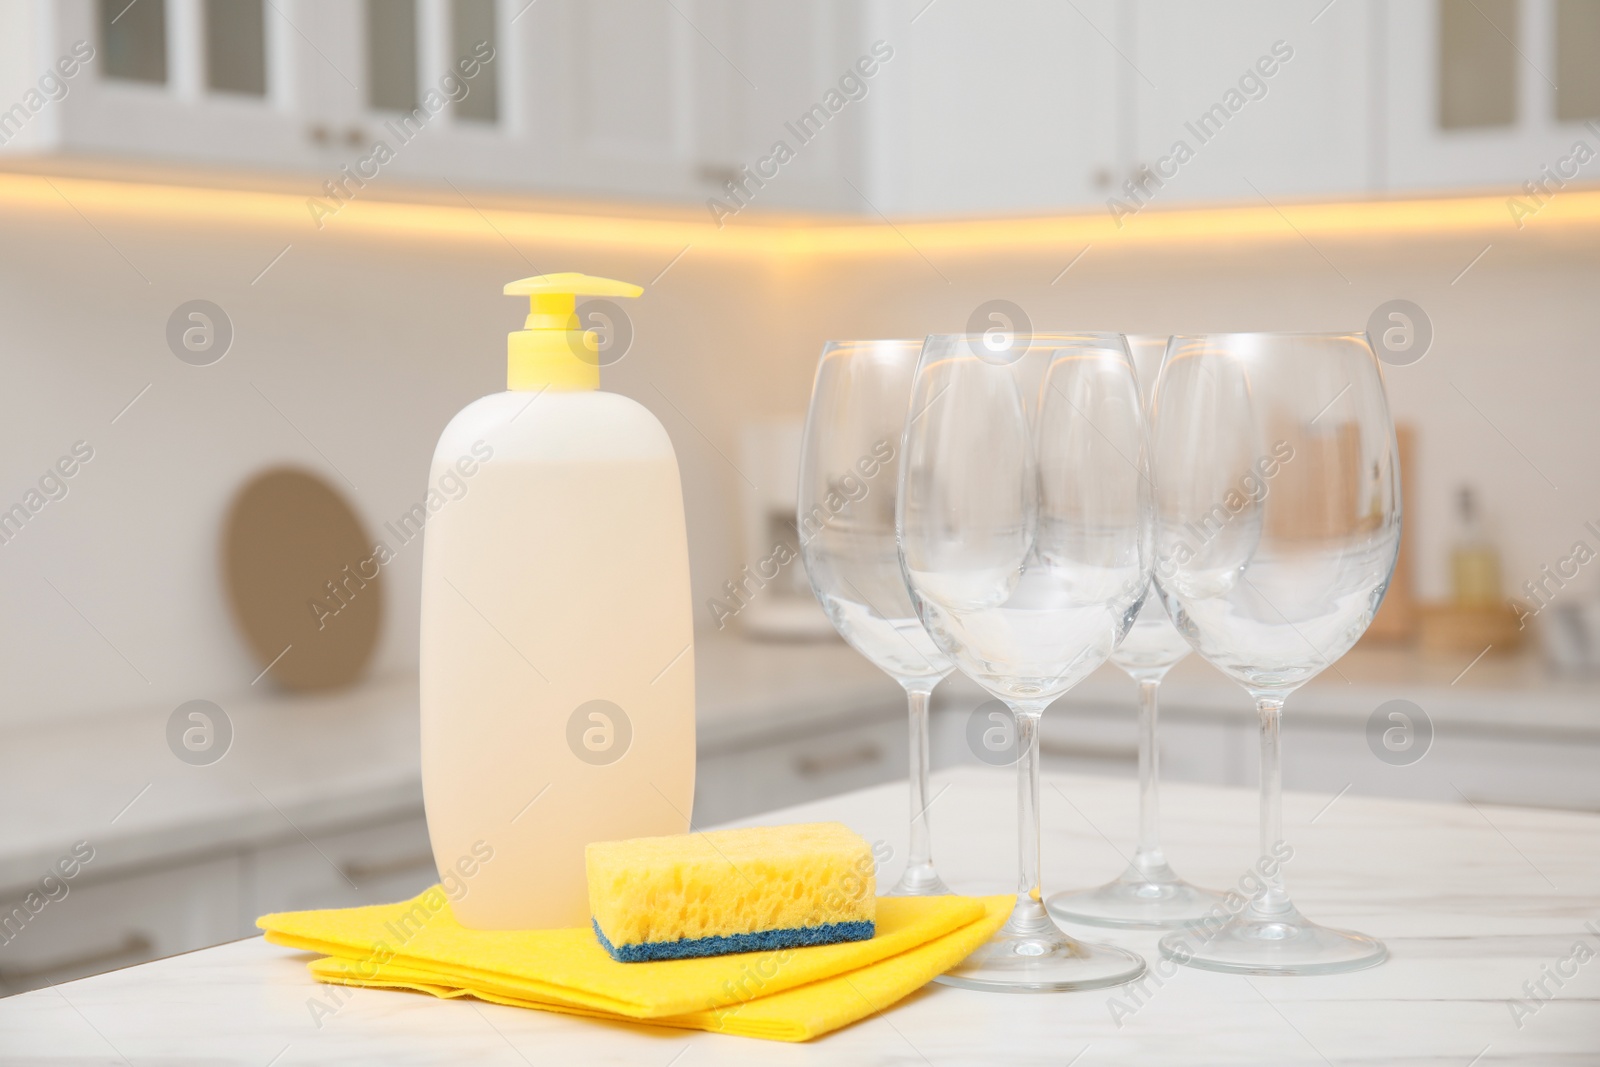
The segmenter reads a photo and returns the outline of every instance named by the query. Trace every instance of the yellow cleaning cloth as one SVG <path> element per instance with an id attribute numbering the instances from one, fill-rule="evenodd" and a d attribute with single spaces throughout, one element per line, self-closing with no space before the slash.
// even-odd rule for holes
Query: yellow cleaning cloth
<path id="1" fill-rule="evenodd" d="M 272 914 L 257 920 L 270 942 L 333 956 L 311 963 L 316 979 L 336 984 L 407 988 L 449 998 L 470 994 L 488 1001 L 610 1019 L 620 1019 L 798 1042 L 825 1033 L 888 1007 L 958 963 L 1002 925 L 1014 902 L 1014 897 L 891 897 L 878 900 L 877 936 L 868 941 L 694 959 L 623 963 L 610 959 L 590 930 L 475 931 L 457 925 L 441 890 L 436 887 L 407 903 L 338 910 Z"/>

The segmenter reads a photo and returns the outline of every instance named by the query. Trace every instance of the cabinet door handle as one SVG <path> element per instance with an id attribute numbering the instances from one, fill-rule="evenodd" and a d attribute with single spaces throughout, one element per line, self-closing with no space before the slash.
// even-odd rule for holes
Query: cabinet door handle
<path id="1" fill-rule="evenodd" d="M 431 852 L 415 854 L 395 860 L 368 863 L 354 862 L 342 864 L 339 869 L 345 878 L 359 886 L 364 879 L 378 878 L 423 868 L 434 869 L 434 857 Z"/>
<path id="2" fill-rule="evenodd" d="M 128 933 L 120 943 L 111 947 L 37 964 L 27 968 L 6 968 L 0 971 L 0 980 L 8 984 L 21 984 L 62 971 L 90 968 L 136 955 L 148 956 L 154 947 L 150 938 L 142 932 L 133 931 Z"/>
<path id="3" fill-rule="evenodd" d="M 701 182 L 713 185 L 723 185 L 729 182 L 738 182 L 740 175 L 738 167 L 730 165 L 704 164 L 697 169 L 697 175 Z"/>
<path id="4" fill-rule="evenodd" d="M 807 778 L 817 778 L 878 762 L 884 758 L 883 748 L 874 743 L 866 743 L 854 748 L 818 755 L 803 755 L 796 759 L 795 767 L 800 776 Z"/>
<path id="5" fill-rule="evenodd" d="M 1109 762 L 1125 762 L 1138 763 L 1138 750 L 1136 746 L 1109 746 L 1089 745 L 1040 739 L 1040 755 L 1063 758 L 1095 760 Z"/>

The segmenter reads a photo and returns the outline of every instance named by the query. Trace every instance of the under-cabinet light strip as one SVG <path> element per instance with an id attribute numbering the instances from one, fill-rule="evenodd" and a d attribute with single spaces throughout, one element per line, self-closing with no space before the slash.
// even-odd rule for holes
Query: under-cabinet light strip
<path id="1" fill-rule="evenodd" d="M 1566 189 L 1538 204 L 1525 197 L 1486 195 L 1323 203 L 1289 203 L 1144 210 L 1115 222 L 1108 212 L 1027 218 L 886 221 L 728 219 L 720 228 L 709 217 L 702 223 L 683 213 L 638 217 L 595 213 L 593 208 L 564 211 L 554 204 L 514 208 L 354 199 L 341 203 L 278 192 L 13 173 L 0 175 L 0 211 L 77 210 L 92 219 L 119 216 L 183 225 L 262 227 L 310 236 L 320 231 L 381 238 L 511 241 L 551 245 L 603 245 L 677 251 L 689 244 L 702 251 L 763 256 L 913 255 L 933 251 L 981 253 L 1027 248 L 1074 251 L 1088 244 L 1298 240 L 1305 238 L 1377 238 L 1477 232 L 1516 234 L 1520 228 L 1544 233 L 1600 225 L 1600 189 Z"/>

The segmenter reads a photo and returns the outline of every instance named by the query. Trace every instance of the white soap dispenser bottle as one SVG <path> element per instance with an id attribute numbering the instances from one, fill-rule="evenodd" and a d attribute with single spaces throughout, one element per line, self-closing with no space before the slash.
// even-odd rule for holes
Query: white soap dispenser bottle
<path id="1" fill-rule="evenodd" d="M 567 272 L 506 284 L 504 293 L 531 298 L 526 327 L 508 338 L 508 389 L 469 404 L 446 426 L 433 457 L 422 569 L 420 665 L 422 772 L 425 807 L 434 857 L 458 922 L 475 929 L 538 929 L 589 925 L 583 849 L 589 842 L 685 832 L 689 829 L 695 769 L 694 656 L 686 536 L 679 469 L 667 432 L 646 408 L 624 396 L 600 391 L 597 336 L 579 327 L 575 296 L 637 297 L 638 286 Z"/>

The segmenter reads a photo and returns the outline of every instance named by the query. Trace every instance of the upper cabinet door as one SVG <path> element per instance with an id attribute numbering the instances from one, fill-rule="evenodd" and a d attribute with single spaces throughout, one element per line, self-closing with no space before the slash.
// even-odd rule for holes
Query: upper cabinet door
<path id="1" fill-rule="evenodd" d="M 1121 160 L 1116 135 L 1123 81 L 1129 73 L 1124 21 L 1114 0 L 1005 0 L 891 0 L 866 33 L 894 48 L 869 97 L 873 113 L 869 163 L 873 206 L 884 213 L 905 215 L 1014 214 L 1079 209 L 1100 203 Z"/>
<path id="2" fill-rule="evenodd" d="M 526 69 L 530 82 L 524 102 L 537 119 L 524 133 L 534 138 L 530 148 L 548 162 L 548 181 L 567 192 L 681 198 L 701 189 L 697 176 L 695 71 L 699 65 L 718 61 L 694 28 L 698 5 L 690 0 L 644 4 L 633 0 L 561 0 L 536 4 L 517 20 L 520 34 L 530 48 Z"/>
<path id="3" fill-rule="evenodd" d="M 528 189 L 548 175 L 530 149 L 544 129 L 533 127 L 525 100 L 512 95 L 526 88 L 510 5 L 498 0 L 176 0 L 68 0 L 58 7 L 52 30 L 56 52 L 68 52 L 82 42 L 95 51 L 63 103 L 61 129 L 52 147 L 92 154 L 299 171 L 352 196 L 380 174 L 437 182 L 443 177 L 464 186 L 497 185 Z"/>
<path id="4" fill-rule="evenodd" d="M 305 2 L 253 0 L 67 0 L 54 7 L 49 53 L 36 57 L 45 64 L 77 50 L 93 49 L 93 57 L 70 82 L 70 92 L 62 101 L 56 146 L 72 151 L 213 165 L 264 164 L 275 166 L 307 166 L 316 160 L 296 111 L 305 92 L 295 81 L 296 64 L 288 55 L 294 31 L 273 11 L 308 7 Z"/>
<path id="5" fill-rule="evenodd" d="M 363 48 L 365 0 L 320 5 L 313 0 L 273 0 L 267 9 L 267 21 L 274 34 L 270 65 L 282 80 L 281 98 L 298 145 L 292 160 L 330 175 L 371 142 L 373 136 L 365 107 L 368 97 L 368 59 Z"/>
<path id="6" fill-rule="evenodd" d="M 1572 156 L 1576 142 L 1585 141 L 1585 159 L 1600 151 L 1600 133 L 1585 124 L 1600 118 L 1600 4 L 1592 0 L 1399 0 L 1384 6 L 1389 94 L 1386 183 L 1390 188 L 1423 190 L 1492 185 L 1520 187 L 1529 180 L 1557 188 L 1544 176 L 1546 167 L 1566 180 L 1600 176 L 1600 163 L 1582 164 Z"/>
<path id="7" fill-rule="evenodd" d="M 698 6 L 708 49 L 697 70 L 699 179 L 706 184 L 712 213 L 721 220 L 748 207 L 835 212 L 870 212 L 861 199 L 863 143 L 868 127 L 868 100 L 876 90 L 888 49 L 880 44 L 877 56 L 865 32 L 861 5 L 839 0 L 704 0 Z"/>
<path id="8" fill-rule="evenodd" d="M 466 196 L 480 187 L 522 190 L 549 185 L 553 173 L 548 98 L 539 94 L 527 75 L 547 59 L 535 50 L 543 31 L 537 12 L 546 5 L 510 0 L 358 0 L 345 4 L 354 14 L 344 29 L 358 69 L 356 103 L 348 126 L 359 134 L 353 166 L 358 174 L 369 179 L 381 174 L 424 184 L 446 185 L 447 194 Z"/>
<path id="9" fill-rule="evenodd" d="M 545 0 L 522 21 L 538 24 L 529 68 L 535 108 L 547 122 L 537 150 L 552 157 L 552 184 L 565 189 L 702 203 L 725 216 L 751 206 L 824 211 L 849 208 L 854 197 L 841 176 L 859 159 L 859 115 L 844 114 L 835 101 L 859 50 L 853 51 L 851 4 L 838 0 L 679 0 L 643 3 L 633 0 Z"/>
<path id="10" fill-rule="evenodd" d="M 1138 198 L 1161 204 L 1339 196 L 1365 191 L 1372 181 L 1371 114 L 1378 101 L 1369 57 L 1372 33 L 1368 3 L 1319 0 L 1226 0 L 1197 4 L 1189 0 L 1138 0 L 1131 48 L 1138 70 L 1128 83 L 1133 93 L 1132 135 L 1137 147 L 1134 168 L 1149 174 L 1118 175 L 1119 199 L 1136 209 L 1140 204 L 1124 183 L 1136 177 Z"/>

